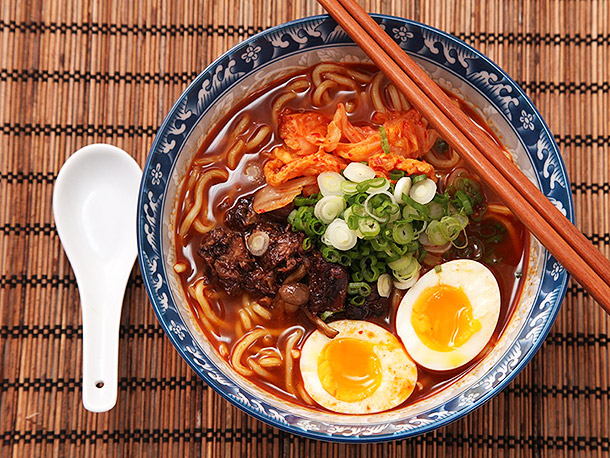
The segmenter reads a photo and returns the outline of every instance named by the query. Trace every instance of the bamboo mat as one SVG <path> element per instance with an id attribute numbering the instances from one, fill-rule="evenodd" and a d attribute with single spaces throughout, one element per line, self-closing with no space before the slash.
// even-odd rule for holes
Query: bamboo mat
<path id="1" fill-rule="evenodd" d="M 0 5 L 0 426 L 2 457 L 160 456 L 259 457 L 400 457 L 610 456 L 610 413 L 609 320 L 576 283 L 571 283 L 564 306 L 544 346 L 520 375 L 499 396 L 469 416 L 438 431 L 409 440 L 366 446 L 337 445 L 307 440 L 278 431 L 241 413 L 209 389 L 183 362 L 161 330 L 147 298 L 138 269 L 134 269 L 125 298 L 121 330 L 118 404 L 110 413 L 90 414 L 81 407 L 81 331 L 78 293 L 74 278 L 56 234 L 50 206 L 54 179 L 61 165 L 74 150 L 93 142 L 110 142 L 128 151 L 143 165 L 156 131 L 169 108 L 193 77 L 233 44 L 272 25 L 322 12 L 313 0 L 184 1 L 1 0 Z M 608 256 L 610 252 L 610 113 L 610 4 L 604 0 L 519 1 L 479 0 L 362 1 L 367 10 L 412 18 L 452 33 L 483 51 L 522 85 L 546 119 L 562 150 L 572 182 L 578 225 Z"/>

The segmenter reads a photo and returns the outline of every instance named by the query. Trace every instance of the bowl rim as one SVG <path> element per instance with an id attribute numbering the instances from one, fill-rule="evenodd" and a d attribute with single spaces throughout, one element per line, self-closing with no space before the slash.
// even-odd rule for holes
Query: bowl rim
<path id="1" fill-rule="evenodd" d="M 216 393 L 244 412 L 265 423 L 289 433 L 296 434 L 307 438 L 330 442 L 359 443 L 368 443 L 398 440 L 427 433 L 462 418 L 483 405 L 505 388 L 530 361 L 542 345 L 556 318 L 566 293 L 569 276 L 565 271 L 561 272 L 555 288 L 558 292 L 544 326 L 529 349 L 511 369 L 511 373 L 480 397 L 471 405 L 463 408 L 453 415 L 437 420 L 413 430 L 407 429 L 401 432 L 366 436 L 322 433 L 287 424 L 262 414 L 227 394 L 221 385 L 193 363 L 192 356 L 187 354 L 183 344 L 171 330 L 169 324 L 162 316 L 162 311 L 152 292 L 154 287 L 149 277 L 145 275 L 146 267 L 144 256 L 143 241 L 146 237 L 143 223 L 146 219 L 145 198 L 147 176 L 152 168 L 154 153 L 159 149 L 163 133 L 173 121 L 186 95 L 202 82 L 207 74 L 227 57 L 255 43 L 262 38 L 292 26 L 302 25 L 319 20 L 332 20 L 329 15 L 323 14 L 297 19 L 268 28 L 236 44 L 213 61 L 201 72 L 192 81 L 182 92 L 167 114 L 158 130 L 147 157 L 139 191 L 137 221 L 138 260 L 147 294 L 164 332 L 182 358 L 200 378 L 204 380 Z M 508 82 L 517 96 L 533 114 L 541 129 L 550 138 L 549 147 L 558 163 L 559 170 L 565 180 L 567 197 L 566 213 L 569 220 L 574 223 L 574 207 L 570 184 L 563 158 L 552 134 L 546 123 L 532 102 L 519 85 L 502 69 L 482 53 L 453 35 L 422 23 L 397 16 L 381 14 L 370 14 L 377 22 L 385 20 L 397 21 L 426 31 L 444 39 L 465 50 L 494 70 Z M 541 293 L 539 285 L 536 297 Z"/>

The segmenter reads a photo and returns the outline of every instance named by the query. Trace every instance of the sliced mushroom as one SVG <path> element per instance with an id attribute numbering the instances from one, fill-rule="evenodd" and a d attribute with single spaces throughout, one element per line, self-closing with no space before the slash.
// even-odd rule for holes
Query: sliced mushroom
<path id="1" fill-rule="evenodd" d="M 324 334 L 331 339 L 335 338 L 339 333 L 339 332 L 330 326 L 317 316 L 312 314 L 311 312 L 305 309 L 302 309 L 307 318 L 315 324 L 318 330 Z"/>
<path id="2" fill-rule="evenodd" d="M 308 286 L 302 283 L 293 283 L 289 284 L 285 284 L 280 287 L 278 293 L 282 300 L 291 304 L 299 306 L 306 304 L 309 301 L 310 293 Z"/>

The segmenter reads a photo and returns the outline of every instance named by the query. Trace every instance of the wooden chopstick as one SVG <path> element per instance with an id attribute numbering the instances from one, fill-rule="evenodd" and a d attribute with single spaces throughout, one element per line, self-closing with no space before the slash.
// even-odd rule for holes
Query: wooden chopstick
<path id="1" fill-rule="evenodd" d="M 386 52 L 412 80 L 470 140 L 504 176 L 510 182 L 517 188 L 532 205 L 592 267 L 606 283 L 610 283 L 610 261 L 598 250 L 591 243 L 542 193 L 513 163 L 504 153 L 500 147 L 487 135 L 483 135 L 471 119 L 463 111 L 456 108 L 447 95 L 407 53 L 379 27 L 375 21 L 354 0 L 338 0 L 356 21 L 360 23 L 377 43 L 383 43 Z"/>
<path id="2" fill-rule="evenodd" d="M 456 111 L 455 107 L 441 89 L 421 71 L 413 70 L 413 66 L 417 66 L 412 60 L 396 59 L 409 67 L 419 80 L 439 101 L 434 101 L 422 90 L 386 51 L 398 45 L 352 0 L 318 0 L 320 3 L 419 111 L 423 113 L 430 123 L 487 185 L 493 189 L 507 206 L 574 277 L 600 304 L 610 315 L 610 283 L 606 278 L 610 269 L 603 271 L 604 266 L 610 263 L 575 227 L 576 234 L 565 227 L 573 226 L 536 188 L 522 191 L 523 183 L 530 183 L 525 176 L 523 181 L 509 179 L 504 175 L 521 174 L 510 160 L 504 161 L 494 157 L 501 166 L 500 170 L 475 145 L 486 151 L 488 141 L 483 139 L 478 128 L 473 128 Z M 553 209 L 535 204 L 536 200 L 545 200 Z M 440 107 L 447 109 L 457 121 L 457 126 Z M 503 152 L 494 144 L 495 156 L 504 156 Z M 394 54 L 400 55 L 405 54 L 398 46 L 399 52 L 394 49 Z"/>

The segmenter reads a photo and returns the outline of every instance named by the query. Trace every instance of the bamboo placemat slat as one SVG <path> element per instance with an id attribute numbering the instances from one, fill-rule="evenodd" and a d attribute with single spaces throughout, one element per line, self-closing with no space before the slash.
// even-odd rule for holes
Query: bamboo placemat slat
<path id="1" fill-rule="evenodd" d="M 236 43 L 268 27 L 323 11 L 313 0 L 235 2 L 207 1 L 172 2 L 157 0 L 117 1 L 37 0 L 29 2 L 0 1 L 0 350 L 0 456 L 80 457 L 85 456 L 232 456 L 335 457 L 610 456 L 610 417 L 609 320 L 577 284 L 571 282 L 563 308 L 541 351 L 503 393 L 469 416 L 435 432 L 409 440 L 366 446 L 328 444 L 291 436 L 246 416 L 223 400 L 194 375 L 166 339 L 149 304 L 138 269 L 134 269 L 126 295 L 121 328 L 119 397 L 117 407 L 105 414 L 90 414 L 81 407 L 81 334 L 79 300 L 75 280 L 55 232 L 51 206 L 54 177 L 73 151 L 92 142 L 110 142 L 128 151 L 143 165 L 158 126 L 179 94 L 205 66 Z M 542 113 L 559 143 L 571 179 L 578 225 L 605 254 L 610 256 L 610 4 L 604 0 L 488 0 L 425 1 L 363 0 L 366 10 L 408 17 L 452 33 L 481 50 L 519 82 Z"/>

